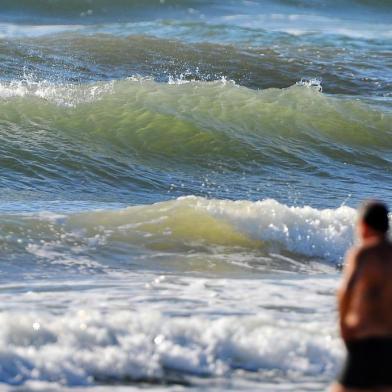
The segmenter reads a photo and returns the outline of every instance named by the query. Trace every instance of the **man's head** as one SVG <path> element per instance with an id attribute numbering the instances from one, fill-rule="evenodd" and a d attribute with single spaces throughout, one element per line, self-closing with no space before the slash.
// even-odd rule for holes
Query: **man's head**
<path id="1" fill-rule="evenodd" d="M 371 200 L 363 203 L 359 210 L 359 215 L 358 228 L 360 237 L 363 239 L 376 236 L 385 236 L 389 228 L 388 211 L 389 213 L 387 206 L 383 203 L 375 200 Z"/>

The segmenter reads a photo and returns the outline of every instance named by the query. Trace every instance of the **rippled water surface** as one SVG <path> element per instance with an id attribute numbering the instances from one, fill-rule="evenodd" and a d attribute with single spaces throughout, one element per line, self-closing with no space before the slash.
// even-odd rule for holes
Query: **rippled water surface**
<path id="1" fill-rule="evenodd" d="M 0 5 L 0 190 L 0 386 L 8 391 L 130 391 L 144 389 L 155 391 L 219 390 L 324 391 L 340 369 L 344 350 L 336 329 L 335 294 L 341 276 L 337 269 L 352 242 L 357 206 L 362 199 L 374 197 L 389 201 L 392 187 L 392 10 L 390 1 L 262 0 L 257 1 L 147 0 L 3 0 Z"/>

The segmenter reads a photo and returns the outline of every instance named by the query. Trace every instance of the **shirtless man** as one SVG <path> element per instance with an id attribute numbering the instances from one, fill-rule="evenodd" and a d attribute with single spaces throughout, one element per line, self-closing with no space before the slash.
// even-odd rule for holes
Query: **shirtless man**
<path id="1" fill-rule="evenodd" d="M 337 384 L 332 387 L 332 392 L 392 392 L 392 243 L 387 239 L 388 223 L 388 211 L 386 206 L 379 202 L 371 201 L 364 204 L 359 213 L 359 218 L 357 226 L 360 244 L 348 252 L 345 266 L 343 282 L 338 294 L 340 325 L 341 334 L 347 348 L 348 354 L 345 366 Z"/>

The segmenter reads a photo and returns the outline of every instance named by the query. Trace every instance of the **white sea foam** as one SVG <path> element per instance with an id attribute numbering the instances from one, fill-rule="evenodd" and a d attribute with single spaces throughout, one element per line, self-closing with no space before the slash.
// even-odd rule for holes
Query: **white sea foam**
<path id="1" fill-rule="evenodd" d="M 254 238 L 273 243 L 284 247 L 285 249 L 311 257 L 319 257 L 332 261 L 340 261 L 353 240 L 353 228 L 356 216 L 355 210 L 347 206 L 343 206 L 336 209 L 327 209 L 319 210 L 308 206 L 302 207 L 291 207 L 280 203 L 273 199 L 269 199 L 257 202 L 239 201 L 211 201 L 204 199 L 195 199 L 197 208 L 205 209 L 215 217 L 229 221 L 242 232 L 246 233 Z"/>
<path id="2" fill-rule="evenodd" d="M 93 102 L 99 99 L 104 95 L 113 92 L 113 82 L 97 83 L 93 85 L 83 85 L 67 83 L 55 83 L 45 80 L 36 81 L 34 75 L 26 74 L 22 80 L 15 80 L 8 82 L 0 82 L 0 99 L 7 99 L 15 97 L 34 97 L 57 104 L 58 105 L 68 107 L 73 107 L 81 103 Z"/>
<path id="3" fill-rule="evenodd" d="M 284 32 L 296 36 L 312 33 L 317 33 L 339 35 L 348 37 L 369 39 L 382 38 L 387 39 L 392 36 L 392 31 L 390 25 L 383 23 L 375 24 L 364 21 L 335 17 L 329 17 L 315 14 L 265 13 L 260 13 L 258 14 L 242 14 L 222 16 L 212 19 L 213 23 L 228 23 L 246 28 L 259 29 L 261 25 L 265 30 Z"/>
<path id="4" fill-rule="evenodd" d="M 38 263 L 35 268 L 46 278 L 31 278 L 32 268 L 27 271 L 25 281 L 4 284 L 0 296 L 0 382 L 29 389 L 39 388 L 56 389 L 85 386 L 94 389 L 97 383 L 140 381 L 192 383 L 197 386 L 213 383 L 221 388 L 239 390 L 261 388 L 272 392 L 277 382 L 282 390 L 290 390 L 293 381 L 301 389 L 320 391 L 333 379 L 340 366 L 343 350 L 336 324 L 335 293 L 339 275 L 330 269 L 322 275 L 277 273 L 254 275 L 251 270 L 231 278 L 227 268 L 217 265 L 214 279 L 204 273 L 208 260 L 230 262 L 241 270 L 246 253 L 262 261 L 266 253 L 285 262 L 301 265 L 301 257 L 290 258 L 283 255 L 288 251 L 314 258 L 337 261 L 351 241 L 355 211 L 348 207 L 320 210 L 309 207 L 291 207 L 273 200 L 255 202 L 206 199 L 192 196 L 150 205 L 84 213 L 44 213 L 15 216 L 2 229 L 15 238 L 20 235 L 15 228 L 34 228 L 23 247 Z M 188 271 L 185 266 L 190 258 L 191 262 Z M 257 253 L 260 246 L 264 253 Z"/>
<path id="5" fill-rule="evenodd" d="M 322 81 L 320 79 L 314 78 L 307 79 L 305 78 L 301 78 L 301 80 L 297 82 L 296 81 L 296 85 L 303 86 L 305 87 L 314 89 L 319 92 L 322 92 L 322 84 L 321 86 Z"/>
<path id="6" fill-rule="evenodd" d="M 54 34 L 62 33 L 72 31 L 82 31 L 86 28 L 81 25 L 62 25 L 58 24 L 46 25 L 45 24 L 39 25 L 28 25 L 8 23 L 0 23 L 0 38 L 8 38 L 39 37 Z"/>
<path id="7" fill-rule="evenodd" d="M 0 314 L 1 329 L 0 335 L 0 380 L 6 384 L 21 385 L 34 381 L 47 381 L 65 386 L 94 385 L 98 379 L 105 382 L 132 380 L 179 380 L 185 376 L 231 377 L 234 384 L 238 378 L 250 379 L 260 383 L 280 377 L 299 379 L 309 377 L 320 380 L 332 379 L 339 367 L 342 349 L 331 312 L 334 307 L 333 293 L 336 278 L 277 280 L 215 280 L 128 274 L 125 280 L 116 280 L 114 289 L 109 282 L 74 282 L 63 291 L 64 283 L 57 282 L 39 287 L 32 286 L 29 291 L 16 291 L 9 308 Z M 60 313 L 51 305 L 55 297 L 57 306 L 62 308 Z M 29 304 L 30 311 L 24 310 L 21 304 Z"/>
<path id="8" fill-rule="evenodd" d="M 112 81 L 108 82 L 100 82 L 92 84 L 62 83 L 58 83 L 47 80 L 37 80 L 34 74 L 25 73 L 21 80 L 4 81 L 0 83 L 0 99 L 8 99 L 14 97 L 36 97 L 56 104 L 61 106 L 72 107 L 82 103 L 87 103 L 96 101 L 109 94 L 114 93 L 116 85 L 118 90 L 121 90 L 121 86 L 137 84 L 149 84 L 150 88 L 159 86 L 152 77 L 146 77 L 138 75 L 132 75 L 119 82 Z M 236 83 L 232 80 L 228 80 L 224 75 L 215 81 L 207 82 L 187 79 L 187 73 L 183 73 L 177 77 L 169 76 L 167 85 L 181 85 L 185 84 L 202 85 L 208 85 L 212 87 L 219 85 L 225 86 L 229 84 L 236 87 Z"/>
<path id="9" fill-rule="evenodd" d="M 41 227 L 45 234 L 45 241 L 32 240 L 25 248 L 31 254 L 57 263 L 77 265 L 73 257 L 81 257 L 80 265 L 92 269 L 96 263 L 90 259 L 97 249 L 104 251 L 109 248 L 113 255 L 117 254 L 129 253 L 131 249 L 150 250 L 179 254 L 191 251 L 196 258 L 208 254 L 238 265 L 242 257 L 237 253 L 241 250 L 249 249 L 251 258 L 257 257 L 257 249 L 260 249 L 260 261 L 264 256 L 279 254 L 271 257 L 282 259 L 282 265 L 290 261 L 282 256 L 280 252 L 288 252 L 320 262 L 340 263 L 346 251 L 353 243 L 353 230 L 357 212 L 348 206 L 319 210 L 308 206 L 302 207 L 288 206 L 271 199 L 256 202 L 219 200 L 190 196 L 166 202 L 115 210 L 102 211 L 58 216 L 54 213 L 41 214 L 28 216 L 34 226 L 36 218 L 48 224 Z M 220 256 L 214 249 L 226 249 Z M 293 259 L 290 264 L 302 264 Z M 43 234 L 37 233 L 37 240 Z"/>

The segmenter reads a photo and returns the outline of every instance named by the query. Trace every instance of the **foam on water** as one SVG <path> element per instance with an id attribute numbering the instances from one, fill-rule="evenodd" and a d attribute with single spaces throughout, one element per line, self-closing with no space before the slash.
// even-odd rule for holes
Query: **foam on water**
<path id="1" fill-rule="evenodd" d="M 382 39 L 389 40 L 392 36 L 392 32 L 389 21 L 384 23 L 375 24 L 364 21 L 359 21 L 352 18 L 348 18 L 345 13 L 342 18 L 338 13 L 336 16 L 323 16 L 312 13 L 309 14 L 305 13 L 262 13 L 255 15 L 245 14 L 231 15 L 215 18 L 212 22 L 219 23 L 229 23 L 246 28 L 257 29 L 261 26 L 267 30 L 284 32 L 295 36 L 299 36 L 313 33 L 339 35 L 352 38 L 363 39 Z"/>
<path id="2" fill-rule="evenodd" d="M 79 104 L 87 103 L 97 101 L 105 94 L 110 94 L 113 90 L 113 83 L 99 83 L 90 86 L 88 85 L 84 86 L 68 83 L 60 84 L 56 84 L 46 80 L 37 80 L 31 75 L 25 73 L 22 80 L 14 80 L 10 82 L 0 84 L 0 97 L 5 101 L 11 98 L 20 97 L 34 97 L 42 99 L 45 102 L 50 102 L 60 106 L 73 107 Z"/>
<path id="3" fill-rule="evenodd" d="M 265 0 L 261 1 L 181 0 L 0 0 L 0 230 L 0 389 L 12 392 L 29 391 L 93 392 L 150 390 L 317 391 L 325 390 L 339 369 L 344 349 L 338 333 L 335 295 L 340 275 L 335 266 L 352 243 L 356 213 L 353 208 L 362 198 L 375 197 L 387 200 L 391 197 L 392 112 L 389 98 L 391 87 L 391 2 L 387 0 Z"/>
<path id="4" fill-rule="evenodd" d="M 272 200 L 266 200 L 254 203 L 246 202 L 238 202 L 212 201 L 198 200 L 197 208 L 205 209 L 214 216 L 230 221 L 235 226 L 252 237 L 266 242 L 275 243 L 290 251 L 312 257 L 318 257 L 331 261 L 340 261 L 347 247 L 351 243 L 353 236 L 352 230 L 356 212 L 351 208 L 343 206 L 336 209 L 319 210 L 308 207 L 289 207 Z"/>
<path id="5" fill-rule="evenodd" d="M 33 381 L 49 381 L 52 386 L 91 386 L 98 382 L 107 383 L 133 381 L 192 383 L 197 386 L 205 377 L 220 380 L 227 377 L 232 380 L 224 383 L 231 390 L 241 379 L 248 380 L 251 386 L 274 380 L 311 378 L 326 383 L 337 372 L 342 352 L 331 310 L 333 303 L 334 278 L 279 280 L 207 280 L 149 275 L 127 276 L 127 280 L 119 279 L 102 285 L 99 280 L 95 282 L 74 282 L 68 287 L 56 281 L 48 285 L 13 288 L 15 293 L 7 306 L 2 305 L 0 343 L 4 348 L 0 354 L 0 382 L 10 385 L 28 385 Z M 30 310 L 21 312 L 14 308 L 23 303 L 29 303 Z M 3 291 L 0 295 L 4 304 L 5 295 Z M 51 305 L 56 297 L 56 306 Z"/>
<path id="6" fill-rule="evenodd" d="M 0 23 L 0 37 L 4 39 L 7 38 L 38 37 L 61 33 L 71 31 L 83 31 L 84 27 L 81 25 L 54 25 L 50 24 L 46 25 L 23 25 L 11 23 L 4 23 Z"/>
<path id="7" fill-rule="evenodd" d="M 214 271 L 219 274 L 231 273 L 229 269 L 211 266 L 208 260 L 228 264 L 267 271 L 270 263 L 265 261 L 277 254 L 286 254 L 292 258 L 292 263 L 301 269 L 301 262 L 294 262 L 304 258 L 302 267 L 306 268 L 309 259 L 335 264 L 341 262 L 345 252 L 352 242 L 353 229 L 356 213 L 352 208 L 343 206 L 336 209 L 319 210 L 308 207 L 290 207 L 273 200 L 266 200 L 257 202 L 216 200 L 194 197 L 184 197 L 176 200 L 143 206 L 135 206 L 123 209 L 64 215 L 59 216 L 52 213 L 26 216 L 3 216 L 4 223 L 0 232 L 2 253 L 5 260 L 8 252 L 25 252 L 50 265 L 64 265 L 99 273 L 120 268 L 127 268 L 127 254 L 139 255 L 148 251 L 158 252 L 136 262 L 146 267 L 158 262 L 153 260 L 160 256 L 160 267 L 176 273 L 183 270 L 203 272 Z M 282 257 L 279 266 L 271 264 L 270 269 L 290 270 L 290 260 Z M 109 252 L 112 260 L 109 264 L 103 260 Z M 182 257 L 182 262 L 172 262 Z"/>

